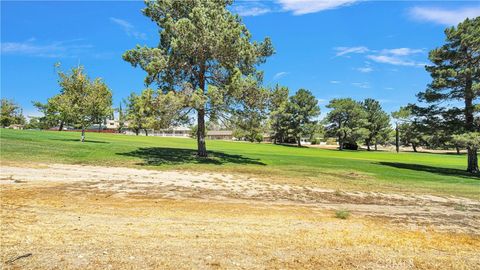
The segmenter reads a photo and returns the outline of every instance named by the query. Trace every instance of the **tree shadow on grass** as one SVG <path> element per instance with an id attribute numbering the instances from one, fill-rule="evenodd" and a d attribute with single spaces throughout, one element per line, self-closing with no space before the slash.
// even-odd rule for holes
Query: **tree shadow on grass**
<path id="1" fill-rule="evenodd" d="M 84 143 L 94 143 L 109 144 L 109 142 L 103 141 L 91 140 L 85 139 Z M 61 141 L 72 142 L 76 142 L 81 143 L 80 139 L 50 139 L 53 140 Z"/>
<path id="2" fill-rule="evenodd" d="M 130 152 L 116 154 L 131 157 L 141 158 L 145 161 L 137 165 L 143 165 L 156 166 L 163 165 L 194 164 L 206 164 L 221 165 L 227 163 L 250 165 L 266 165 L 258 160 L 239 155 L 235 155 L 214 151 L 208 151 L 208 158 L 201 158 L 197 157 L 197 151 L 192 149 L 171 148 L 157 147 L 151 147 L 147 148 L 140 148 Z"/>
<path id="3" fill-rule="evenodd" d="M 454 176 L 467 178 L 471 178 L 480 179 L 480 174 L 473 174 L 469 173 L 465 170 L 450 168 L 435 167 L 433 166 L 414 164 L 403 163 L 387 162 L 378 162 L 377 164 L 385 166 L 393 167 L 402 169 L 406 169 L 418 171 L 422 171 L 432 173 L 449 176 Z"/>

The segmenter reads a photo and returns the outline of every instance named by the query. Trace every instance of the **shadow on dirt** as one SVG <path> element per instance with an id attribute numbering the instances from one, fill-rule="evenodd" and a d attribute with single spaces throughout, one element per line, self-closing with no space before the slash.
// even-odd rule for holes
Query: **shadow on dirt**
<path id="1" fill-rule="evenodd" d="M 131 157 L 142 158 L 145 162 L 138 164 L 141 165 L 157 166 L 160 165 L 174 165 L 191 163 L 192 164 L 206 164 L 221 165 L 227 163 L 250 165 L 267 165 L 255 159 L 248 158 L 240 155 L 235 155 L 214 151 L 208 151 L 208 158 L 200 158 L 196 156 L 197 151 L 192 149 L 171 148 L 154 147 L 140 148 L 130 152 L 116 154 Z"/>

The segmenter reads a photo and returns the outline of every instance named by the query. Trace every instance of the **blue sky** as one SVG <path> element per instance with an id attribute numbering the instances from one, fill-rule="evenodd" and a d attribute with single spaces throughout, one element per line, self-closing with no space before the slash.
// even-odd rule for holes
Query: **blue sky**
<path id="1" fill-rule="evenodd" d="M 237 1 L 231 9 L 244 16 L 244 21 L 257 41 L 268 35 L 272 40 L 277 53 L 259 68 L 265 71 L 264 85 L 273 85 L 277 83 L 288 86 L 294 92 L 301 87 L 311 90 L 320 101 L 323 116 L 327 110 L 323 107 L 331 98 L 352 97 L 359 100 L 370 97 L 380 100 L 387 111 L 395 110 L 408 103 L 416 101 L 415 94 L 424 89 L 430 78 L 423 67 L 428 61 L 428 51 L 444 42 L 443 30 L 467 17 L 480 16 L 480 1 L 435 2 L 431 1 L 360 1 L 348 0 L 328 1 L 306 0 L 276 0 L 271 1 Z M 141 14 L 140 10 L 144 4 L 140 1 L 87 1 L 83 2 L 61 1 L 45 2 L 1 1 L 1 96 L 13 99 L 23 107 L 25 115 L 38 115 L 31 103 L 32 100 L 43 101 L 59 92 L 54 64 L 61 61 L 63 69 L 67 69 L 79 63 L 85 66 L 87 73 L 92 77 L 102 77 L 113 91 L 115 106 L 132 91 L 140 92 L 144 87 L 144 72 L 131 66 L 121 58 L 122 53 L 138 44 L 154 46 L 158 43 L 158 32 L 155 24 Z"/>

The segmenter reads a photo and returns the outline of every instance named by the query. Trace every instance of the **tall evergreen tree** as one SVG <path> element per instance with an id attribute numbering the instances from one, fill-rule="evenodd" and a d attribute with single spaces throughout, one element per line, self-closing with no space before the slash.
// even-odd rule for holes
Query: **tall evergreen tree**
<path id="1" fill-rule="evenodd" d="M 263 63 L 267 57 L 274 53 L 269 38 L 260 43 L 251 41 L 251 35 L 241 20 L 239 16 L 231 13 L 227 7 L 233 2 L 229 0 L 208 0 L 204 1 L 196 0 L 183 1 L 171 0 L 146 0 L 146 7 L 142 10 L 143 14 L 151 19 L 160 29 L 160 41 L 157 47 L 138 46 L 134 49 L 126 52 L 122 57 L 134 66 L 139 66 L 147 72 L 145 83 L 149 85 L 155 82 L 162 92 L 177 92 L 185 101 L 184 108 L 196 110 L 198 156 L 207 157 L 205 138 L 205 118 L 212 115 L 217 116 L 222 113 L 228 113 L 233 109 L 238 109 L 241 105 L 241 101 L 249 98 L 259 89 L 243 87 L 245 78 L 261 80 L 262 76 L 256 70 L 257 64 Z"/>
<path id="2" fill-rule="evenodd" d="M 269 117 L 269 121 L 271 129 L 271 135 L 275 144 L 279 142 L 282 143 L 284 142 L 288 135 L 288 118 L 286 110 L 289 99 L 289 89 L 286 87 L 277 85 L 272 90 L 270 95 L 269 110 L 270 112 Z"/>
<path id="3" fill-rule="evenodd" d="M 464 105 L 461 107 L 464 117 L 464 128 L 465 132 L 472 132 L 479 131 L 479 127 L 475 120 L 475 116 L 477 112 L 477 104 L 474 103 L 478 98 L 480 94 L 480 16 L 473 19 L 467 19 L 455 27 L 445 29 L 446 41 L 444 45 L 430 51 L 429 58 L 433 65 L 425 67 L 432 77 L 432 81 L 425 91 L 418 94 L 419 99 L 429 103 L 440 104 L 446 101 L 459 101 Z M 468 150 L 468 160 L 476 160 L 477 148 L 473 147 L 477 144 L 473 144 Z M 469 166 L 474 163 L 469 161 L 467 171 L 472 172 L 477 172 L 478 165 L 474 166 Z"/>
<path id="4" fill-rule="evenodd" d="M 390 133 L 390 118 L 388 114 L 383 110 L 379 102 L 373 99 L 368 98 L 363 101 L 362 105 L 366 113 L 366 123 L 365 127 L 368 131 L 365 139 L 368 151 L 370 151 L 370 147 L 373 143 L 377 151 L 377 144 L 384 138 L 386 134 Z"/>
<path id="5" fill-rule="evenodd" d="M 306 137 L 310 138 L 312 134 L 315 130 L 317 121 L 314 119 L 320 115 L 320 108 L 318 104 L 318 101 L 309 90 L 303 89 L 299 89 L 296 94 L 290 97 L 286 107 L 286 112 L 288 116 L 289 122 L 289 131 L 292 136 L 296 139 L 298 146 L 301 146 L 301 138 Z"/>

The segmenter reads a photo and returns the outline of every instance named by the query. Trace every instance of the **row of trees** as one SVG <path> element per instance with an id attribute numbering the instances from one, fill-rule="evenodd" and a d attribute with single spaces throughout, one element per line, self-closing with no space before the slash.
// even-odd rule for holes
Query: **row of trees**
<path id="1" fill-rule="evenodd" d="M 350 98 L 344 98 L 340 99 L 333 99 L 326 107 L 331 109 L 325 120 L 326 128 L 326 135 L 338 138 L 339 150 L 346 148 L 356 150 L 359 143 L 364 143 L 370 151 L 372 144 L 377 151 L 377 144 L 383 144 L 389 141 L 391 133 L 390 117 L 382 108 L 379 102 L 373 99 L 366 99 L 362 102 L 358 102 Z"/>

